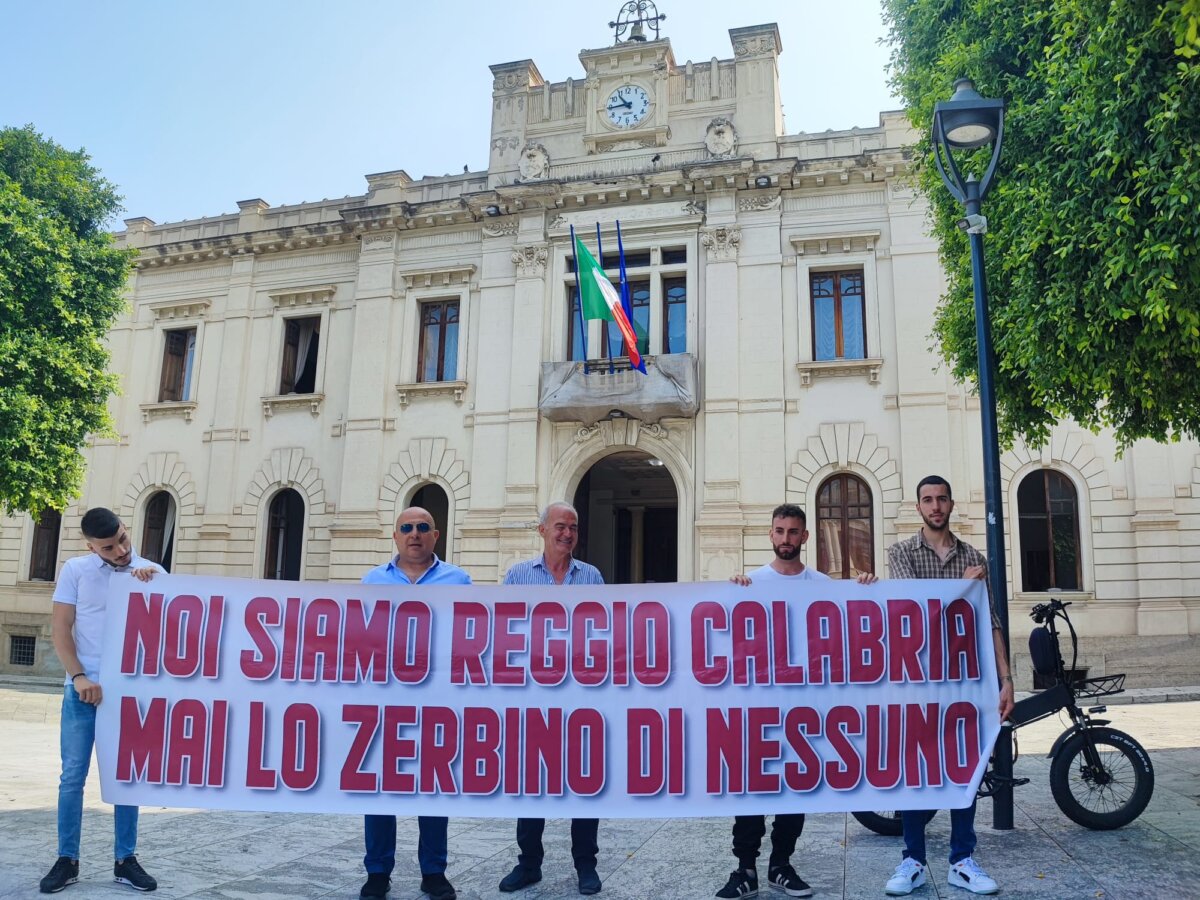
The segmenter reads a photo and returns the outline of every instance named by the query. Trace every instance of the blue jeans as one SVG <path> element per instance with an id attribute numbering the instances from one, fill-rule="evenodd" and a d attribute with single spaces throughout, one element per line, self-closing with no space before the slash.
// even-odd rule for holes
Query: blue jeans
<path id="1" fill-rule="evenodd" d="M 94 744 L 96 707 L 82 701 L 73 686 L 65 685 L 60 727 L 60 747 L 62 766 L 59 790 L 58 813 L 58 855 L 78 860 L 82 826 L 83 794 Z M 115 837 L 114 842 L 114 858 L 120 860 L 136 854 L 138 807 L 115 805 L 114 810 Z"/>
<path id="2" fill-rule="evenodd" d="M 396 836 L 396 817 L 388 815 L 368 815 L 363 818 L 366 853 L 363 866 L 368 874 L 391 874 L 395 864 Z M 442 874 L 446 871 L 448 840 L 447 833 L 448 817 L 418 816 L 419 835 L 418 848 L 418 859 L 422 875 Z"/>
<path id="3" fill-rule="evenodd" d="M 949 862 L 953 864 L 972 855 L 977 842 L 974 823 L 976 805 L 974 799 L 969 807 L 950 810 L 951 825 Z M 937 811 L 901 811 L 901 817 L 905 847 L 903 858 L 911 857 L 923 864 L 927 864 L 925 838 L 925 827 Z"/>

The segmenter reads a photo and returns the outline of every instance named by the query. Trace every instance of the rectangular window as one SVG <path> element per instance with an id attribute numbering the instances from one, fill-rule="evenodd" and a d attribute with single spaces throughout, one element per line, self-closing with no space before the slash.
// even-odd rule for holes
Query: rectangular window
<path id="1" fill-rule="evenodd" d="M 459 313 L 459 300 L 449 301 L 436 301 L 422 303 L 420 308 L 421 318 L 417 382 L 455 381 L 457 374 L 457 356 Z"/>
<path id="2" fill-rule="evenodd" d="M 162 364 L 158 402 L 170 402 L 190 400 L 192 375 L 195 353 L 197 328 L 170 330 L 164 332 L 165 344 Z"/>
<path id="3" fill-rule="evenodd" d="M 812 303 L 813 343 L 813 358 L 818 361 L 841 359 L 866 359 L 865 314 L 862 269 L 810 273 L 810 291 Z"/>
<path id="4" fill-rule="evenodd" d="M 9 664 L 15 666 L 33 666 L 35 662 L 35 635 L 10 635 L 9 652 Z"/>
<path id="5" fill-rule="evenodd" d="M 32 544 L 29 577 L 30 581 L 45 581 L 50 582 L 55 580 L 61 520 L 61 515 L 53 509 L 47 509 L 35 520 Z"/>
<path id="6" fill-rule="evenodd" d="M 686 339 L 687 299 L 686 278 L 663 278 L 662 291 L 664 312 L 663 317 L 663 352 L 668 354 L 687 352 Z"/>
<path id="7" fill-rule="evenodd" d="M 639 281 L 629 281 L 630 300 L 633 313 L 632 322 L 637 339 L 638 350 L 641 355 L 649 355 L 650 303 L 650 283 L 647 279 Z M 622 357 L 628 355 L 619 327 L 615 322 L 605 322 L 603 337 L 602 352 L 604 356 Z"/>
<path id="8" fill-rule="evenodd" d="M 280 394 L 314 394 L 319 350 L 320 316 L 312 317 L 289 318 L 284 321 L 284 343 L 280 379 Z"/>
<path id="9" fill-rule="evenodd" d="M 568 288 L 568 344 L 570 361 L 582 361 L 586 359 L 584 348 L 586 333 L 586 323 L 581 317 L 579 290 L 577 286 L 571 284 Z"/>

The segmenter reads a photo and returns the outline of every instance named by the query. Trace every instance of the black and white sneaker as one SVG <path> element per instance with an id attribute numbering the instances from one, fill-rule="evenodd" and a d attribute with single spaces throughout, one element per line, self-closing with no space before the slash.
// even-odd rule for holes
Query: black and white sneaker
<path id="1" fill-rule="evenodd" d="M 41 893 L 55 893 L 63 890 L 67 886 L 78 882 L 79 868 L 79 862 L 66 856 L 60 856 L 56 861 L 47 875 L 41 879 L 39 889 Z"/>
<path id="2" fill-rule="evenodd" d="M 135 856 L 130 856 L 122 860 L 117 860 L 114 865 L 114 882 L 126 884 L 136 890 L 146 892 L 154 891 L 157 887 L 157 881 L 144 870 Z"/>
<path id="3" fill-rule="evenodd" d="M 769 869 L 768 881 L 771 887 L 782 891 L 789 897 L 805 898 L 813 896 L 812 889 L 795 871 L 791 865 Z"/>
<path id="4" fill-rule="evenodd" d="M 747 900 L 758 896 L 758 882 L 756 870 L 739 869 L 732 872 L 725 886 L 716 893 L 715 897 L 724 900 Z"/>

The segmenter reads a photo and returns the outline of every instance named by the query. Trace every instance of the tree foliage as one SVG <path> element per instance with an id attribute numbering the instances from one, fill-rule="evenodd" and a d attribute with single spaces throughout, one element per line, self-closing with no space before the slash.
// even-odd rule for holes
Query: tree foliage
<path id="1" fill-rule="evenodd" d="M 80 489 L 85 468 L 81 450 L 87 436 L 108 430 L 107 401 L 118 385 L 109 372 L 105 336 L 124 304 L 121 296 L 132 254 L 114 247 L 103 223 L 121 207 L 114 187 L 97 172 L 83 151 L 68 151 L 28 127 L 0 129 L 0 506 L 7 514 L 25 510 L 36 515 L 48 507 L 61 509 Z"/>
<path id="2" fill-rule="evenodd" d="M 1002 437 L 1042 444 L 1056 420 L 1070 418 L 1093 430 L 1112 426 L 1123 446 L 1137 439 L 1200 438 L 1200 18 L 1200 0 L 883 0 L 890 35 L 893 85 L 906 103 L 915 126 L 928 135 L 935 102 L 949 98 L 953 79 L 970 76 L 984 97 L 1001 97 L 1007 104 L 1002 155 L 993 188 L 983 205 L 989 221 L 985 255 L 997 369 L 996 385 Z M 953 224 L 963 213 L 939 180 L 927 135 L 918 151 L 920 184 L 931 202 L 933 221 L 948 277 L 948 291 L 933 328 L 956 377 L 969 381 L 978 375 L 968 241 Z"/>

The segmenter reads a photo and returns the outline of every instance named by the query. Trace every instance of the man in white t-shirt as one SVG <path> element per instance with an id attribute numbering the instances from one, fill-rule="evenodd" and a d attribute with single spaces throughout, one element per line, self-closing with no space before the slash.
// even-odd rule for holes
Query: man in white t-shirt
<path id="1" fill-rule="evenodd" d="M 66 673 L 60 728 L 61 772 L 58 806 L 58 860 L 40 883 L 41 893 L 55 893 L 78 881 L 83 792 L 94 744 L 96 709 L 103 699 L 100 666 L 109 581 L 114 574 L 128 573 L 145 582 L 163 569 L 135 553 L 123 523 L 110 509 L 93 508 L 84 515 L 80 527 L 91 553 L 67 560 L 59 576 L 53 596 L 52 634 L 55 651 Z M 141 867 L 136 857 L 138 807 L 118 805 L 114 807 L 114 880 L 140 891 L 155 891 L 158 882 Z"/>
<path id="2" fill-rule="evenodd" d="M 801 549 L 809 537 L 805 512 L 796 504 L 783 504 L 773 509 L 770 539 L 775 558 L 772 562 L 746 574 L 733 575 L 730 580 L 738 585 L 747 586 L 756 581 L 829 581 L 828 575 L 805 565 L 800 557 Z M 742 815 L 735 817 L 733 828 L 733 851 L 740 867 L 732 872 L 727 883 L 714 895 L 722 900 L 747 900 L 758 896 L 757 859 L 765 831 L 765 815 Z M 790 897 L 812 897 L 812 889 L 795 871 L 790 860 L 803 829 L 805 818 L 804 813 L 776 814 L 773 819 L 768 874 L 769 884 Z M 863 573 L 856 578 L 859 583 L 869 584 L 878 580 L 873 573 Z"/>

